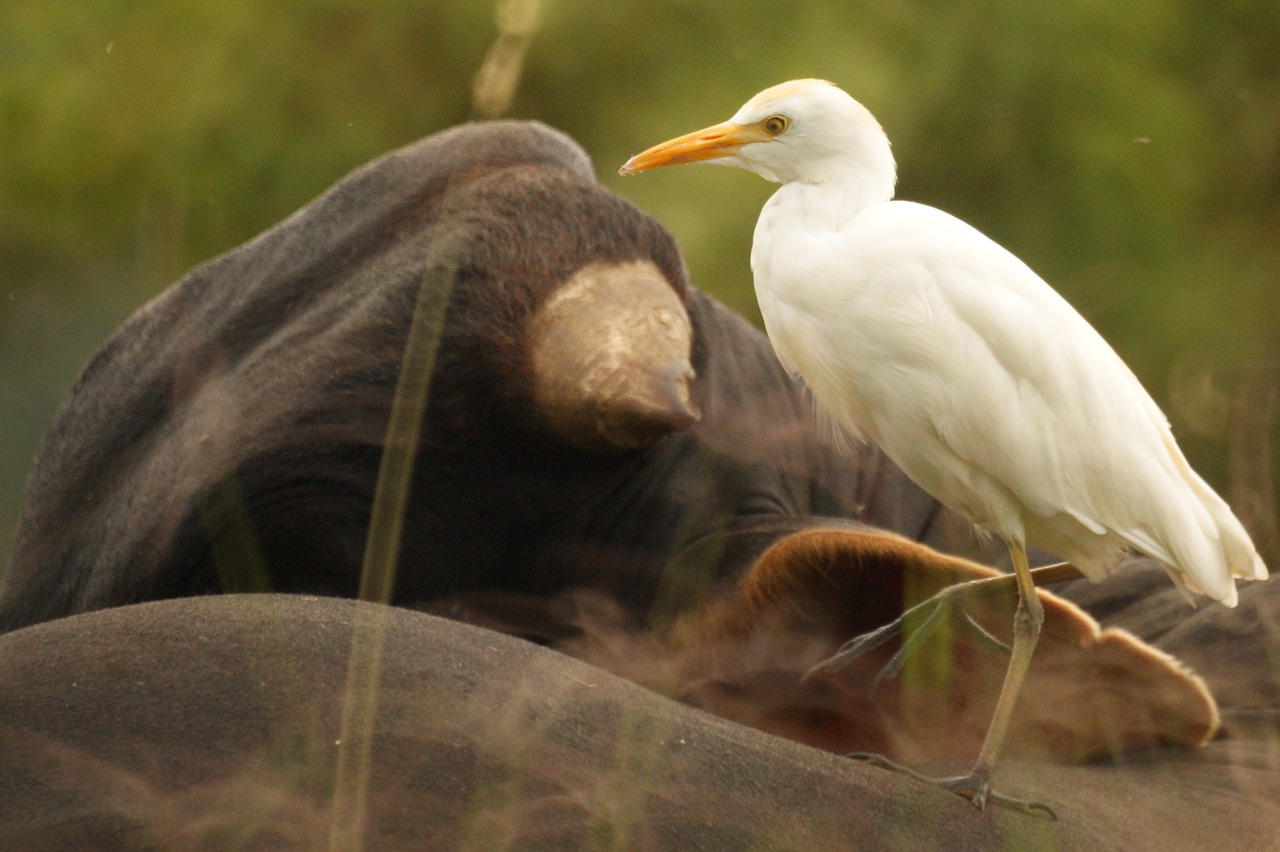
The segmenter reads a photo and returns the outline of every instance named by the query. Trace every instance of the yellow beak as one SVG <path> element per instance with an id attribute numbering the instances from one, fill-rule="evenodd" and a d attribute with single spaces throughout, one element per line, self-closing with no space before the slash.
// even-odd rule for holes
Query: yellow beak
<path id="1" fill-rule="evenodd" d="M 618 171 L 623 175 L 632 174 L 658 167 L 709 160 L 733 155 L 746 144 L 771 140 L 772 136 L 756 125 L 741 125 L 727 122 L 696 131 L 659 144 L 629 159 Z"/>

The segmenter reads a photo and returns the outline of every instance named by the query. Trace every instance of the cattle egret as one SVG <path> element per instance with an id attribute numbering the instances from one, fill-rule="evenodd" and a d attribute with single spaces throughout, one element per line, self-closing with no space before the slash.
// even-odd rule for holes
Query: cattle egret
<path id="1" fill-rule="evenodd" d="M 771 87 L 752 98 L 728 121 L 658 145 L 630 159 L 620 170 L 624 175 L 666 165 L 704 161 L 744 168 L 783 186 L 766 203 L 755 230 L 750 262 L 765 328 L 783 365 L 806 381 L 821 411 L 850 434 L 867 436 L 925 490 L 1005 540 L 1019 587 L 1013 642 L 1006 677 L 979 756 L 969 775 L 939 782 L 983 807 L 988 800 L 1026 809 L 1036 807 L 993 791 L 991 777 L 1044 618 L 1027 562 L 1026 546 L 1040 547 L 1072 562 L 1087 577 L 1097 581 L 1115 569 L 1128 547 L 1157 559 L 1186 598 L 1201 593 L 1232 607 L 1238 600 L 1233 578 L 1264 579 L 1268 573 L 1246 532 L 1222 499 L 1189 467 L 1157 405 L 1100 335 L 1061 297 L 1016 257 L 969 225 L 932 207 L 892 199 L 897 173 L 889 141 L 871 112 L 828 81 L 798 80 Z"/>

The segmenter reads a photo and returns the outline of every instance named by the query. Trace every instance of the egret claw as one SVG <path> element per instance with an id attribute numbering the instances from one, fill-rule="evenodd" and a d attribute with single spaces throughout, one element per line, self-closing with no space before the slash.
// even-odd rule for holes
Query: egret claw
<path id="1" fill-rule="evenodd" d="M 815 675 L 833 674 L 841 670 L 854 660 L 882 645 L 900 632 L 905 624 L 906 612 L 904 615 L 892 622 L 874 630 L 853 638 L 840 647 L 835 654 L 812 667 L 803 675 L 802 680 L 807 680 Z"/>
<path id="2" fill-rule="evenodd" d="M 980 811 L 989 803 L 1031 816 L 1057 821 L 1057 815 L 1049 806 L 1040 802 L 1015 798 L 996 791 L 992 785 L 987 774 L 977 769 L 967 775 L 947 778 L 932 778 L 874 753 L 857 752 L 847 755 L 849 759 L 907 775 L 919 781 L 941 787 L 970 800 Z"/>
<path id="3" fill-rule="evenodd" d="M 961 623 L 965 630 L 990 649 L 1008 655 L 1012 652 L 1011 647 L 996 637 L 979 624 L 969 612 L 964 612 L 964 619 Z"/>
<path id="4" fill-rule="evenodd" d="M 963 595 L 973 592 L 969 584 L 960 584 L 944 589 L 932 597 L 909 609 L 892 622 L 848 641 L 833 655 L 809 669 L 801 680 L 806 680 L 817 675 L 834 674 L 859 657 L 879 647 L 894 637 L 905 632 L 907 636 L 902 645 L 879 672 L 873 682 L 873 691 L 885 681 L 892 679 L 899 674 L 905 663 L 920 645 L 936 632 L 945 615 L 949 615 Z M 1011 650 L 1009 646 L 994 636 L 974 620 L 970 614 L 962 609 L 964 617 L 959 623 L 960 627 L 978 640 L 980 644 L 1008 655 Z M 907 624 L 923 614 L 923 621 L 907 630 Z"/>
<path id="5" fill-rule="evenodd" d="M 938 596 L 933 599 L 937 602 L 924 621 L 908 634 L 902 645 L 879 672 L 873 681 L 872 688 L 873 693 L 886 680 L 896 677 L 904 666 L 906 661 L 917 648 L 936 631 L 944 615 L 949 614 L 950 598 Z"/>

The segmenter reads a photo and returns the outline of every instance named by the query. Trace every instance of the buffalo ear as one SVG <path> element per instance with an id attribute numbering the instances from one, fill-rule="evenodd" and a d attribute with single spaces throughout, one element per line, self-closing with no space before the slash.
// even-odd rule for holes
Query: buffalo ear
<path id="1" fill-rule="evenodd" d="M 563 283 L 531 317 L 528 337 L 535 406 L 551 431 L 576 447 L 596 452 L 616 452 L 648 446 L 671 432 L 688 428 L 699 418 L 689 396 L 694 373 L 691 363 L 692 325 L 684 304 L 657 267 L 649 261 L 588 263 Z"/>
<path id="2" fill-rule="evenodd" d="M 661 654 L 664 665 L 681 667 L 671 679 L 682 699 L 720 716 L 834 752 L 873 751 L 905 764 L 971 760 L 981 749 L 1008 660 L 955 621 L 913 646 L 898 676 L 880 677 L 903 647 L 900 637 L 874 648 L 839 672 L 805 674 L 851 637 L 883 625 L 912 605 L 955 583 L 997 576 L 999 572 L 882 531 L 810 528 L 777 539 L 737 581 L 731 591 L 674 620 Z M 1005 752 L 1024 760 L 1083 763 L 1165 746 L 1198 747 L 1211 738 L 1220 726 L 1218 706 L 1202 679 L 1178 660 L 1118 627 L 1104 627 L 1076 605 L 1044 589 L 1038 590 L 1046 618 L 1025 686 L 1010 728 Z M 1011 644 L 1016 595 L 1007 586 L 1002 594 L 969 602 L 963 611 L 1000 643 Z"/>

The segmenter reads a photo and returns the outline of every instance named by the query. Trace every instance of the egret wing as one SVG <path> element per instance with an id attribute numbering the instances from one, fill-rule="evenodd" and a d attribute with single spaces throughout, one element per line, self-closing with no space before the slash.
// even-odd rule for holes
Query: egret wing
<path id="1" fill-rule="evenodd" d="M 1019 536 L 1023 517 L 1052 544 L 1079 540 L 1085 530 L 1097 536 L 1100 549 L 1114 554 L 1116 537 L 1189 574 L 1188 586 L 1225 599 L 1232 589 L 1218 543 L 1222 521 L 1204 494 L 1221 503 L 1185 463 L 1157 406 L 1113 350 L 1075 310 L 1017 258 L 961 221 L 923 205 L 895 202 L 869 208 L 829 242 L 823 260 L 807 266 L 842 270 L 844 287 L 814 282 L 798 301 L 829 291 L 826 304 L 805 304 L 808 327 L 793 321 L 791 355 L 822 403 L 850 412 L 909 475 L 944 501 L 1006 535 Z M 1232 565 L 1233 573 L 1250 577 L 1254 565 Z"/>

